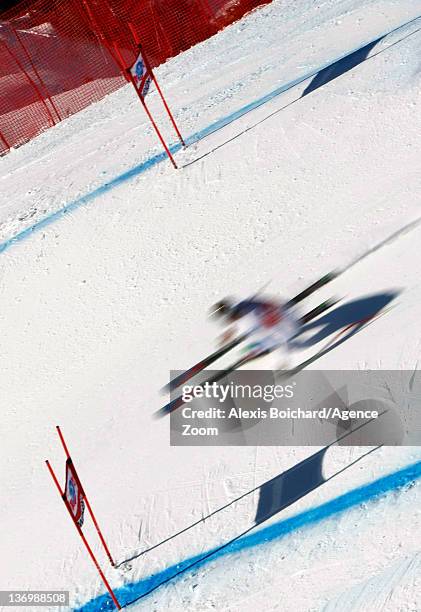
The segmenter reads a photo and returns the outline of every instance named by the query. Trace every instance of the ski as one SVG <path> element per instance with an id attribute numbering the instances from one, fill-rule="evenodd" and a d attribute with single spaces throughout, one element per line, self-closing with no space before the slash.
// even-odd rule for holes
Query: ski
<path id="1" fill-rule="evenodd" d="M 300 325 L 304 325 L 312 320 L 321 314 L 322 314 L 331 308 L 340 301 L 337 299 L 329 299 L 324 302 L 307 313 L 300 318 Z"/>
<path id="2" fill-rule="evenodd" d="M 249 334 L 245 334 L 227 344 L 216 351 L 173 379 L 162 388 L 162 393 L 169 393 L 182 385 L 189 380 L 237 346 L 247 338 Z M 327 274 L 291 299 L 286 303 L 286 308 L 290 308 L 305 299 L 320 288 L 327 284 L 332 280 L 337 277 L 338 273 L 332 272 Z M 325 306 L 328 302 L 325 302 L 309 313 L 302 318 L 301 322 L 305 323 L 326 310 Z M 335 301 L 329 308 L 334 305 Z"/>
<path id="3" fill-rule="evenodd" d="M 268 353 L 268 350 L 258 352 L 254 351 L 244 356 L 226 368 L 220 371 L 197 386 L 201 388 L 205 386 L 211 385 L 223 379 L 228 375 L 247 363 L 257 359 Z M 165 405 L 165 406 L 159 409 L 155 414 L 156 417 L 163 417 L 173 412 L 186 403 L 182 396 L 179 396 Z"/>
<path id="4" fill-rule="evenodd" d="M 249 334 L 243 334 L 243 335 L 233 340 L 216 351 L 173 379 L 163 387 L 162 392 L 165 393 L 170 392 L 179 387 L 213 363 L 237 346 L 247 338 Z"/>
<path id="5" fill-rule="evenodd" d="M 304 290 L 294 297 L 289 300 L 285 306 L 287 308 L 291 307 L 302 301 L 308 297 L 313 293 L 327 284 L 339 276 L 340 272 L 332 271 L 324 276 Z"/>

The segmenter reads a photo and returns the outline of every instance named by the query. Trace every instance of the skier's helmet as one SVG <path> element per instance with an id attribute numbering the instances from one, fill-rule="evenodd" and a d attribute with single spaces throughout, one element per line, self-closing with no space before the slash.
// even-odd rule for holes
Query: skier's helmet
<path id="1" fill-rule="evenodd" d="M 227 298 L 219 301 L 211 307 L 209 313 L 211 317 L 216 318 L 220 318 L 229 316 L 233 308 L 233 304 L 231 300 Z"/>

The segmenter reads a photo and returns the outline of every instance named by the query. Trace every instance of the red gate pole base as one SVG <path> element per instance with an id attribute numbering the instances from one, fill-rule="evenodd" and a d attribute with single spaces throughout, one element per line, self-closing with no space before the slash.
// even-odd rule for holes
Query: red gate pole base
<path id="1" fill-rule="evenodd" d="M 149 110 L 143 98 L 139 95 L 142 104 L 154 129 L 164 148 L 166 153 L 172 164 L 175 169 L 179 169 L 166 143 Z"/>

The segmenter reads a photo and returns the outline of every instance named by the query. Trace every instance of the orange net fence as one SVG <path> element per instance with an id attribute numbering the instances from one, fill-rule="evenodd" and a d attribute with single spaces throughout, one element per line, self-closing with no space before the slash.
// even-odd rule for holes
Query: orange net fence
<path id="1" fill-rule="evenodd" d="M 29 140 L 50 126 L 79 111 L 125 84 L 126 80 L 115 58 L 115 46 L 128 67 L 137 55 L 135 38 L 141 41 L 153 66 L 157 66 L 169 58 L 208 38 L 252 9 L 271 0 L 25 0 L 2 14 L 0 24 L 0 154 Z"/>

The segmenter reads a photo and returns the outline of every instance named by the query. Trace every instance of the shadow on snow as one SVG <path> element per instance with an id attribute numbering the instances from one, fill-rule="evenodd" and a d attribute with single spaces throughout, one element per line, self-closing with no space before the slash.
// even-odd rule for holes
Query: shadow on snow
<path id="1" fill-rule="evenodd" d="M 327 502 L 269 526 L 239 539 L 222 548 L 212 550 L 204 555 L 198 555 L 184 560 L 137 582 L 125 585 L 114 592 L 122 605 L 127 605 L 155 590 L 165 583 L 175 578 L 192 567 L 196 569 L 208 563 L 222 557 L 248 550 L 253 550 L 255 547 L 279 540 L 288 535 L 301 529 L 313 527 L 326 520 L 369 501 L 375 501 L 393 492 L 408 488 L 421 478 L 421 460 L 368 484 L 363 485 Z M 90 612 L 113 609 L 113 603 L 108 595 L 102 595 L 92 600 L 78 609 L 78 612 Z"/>

